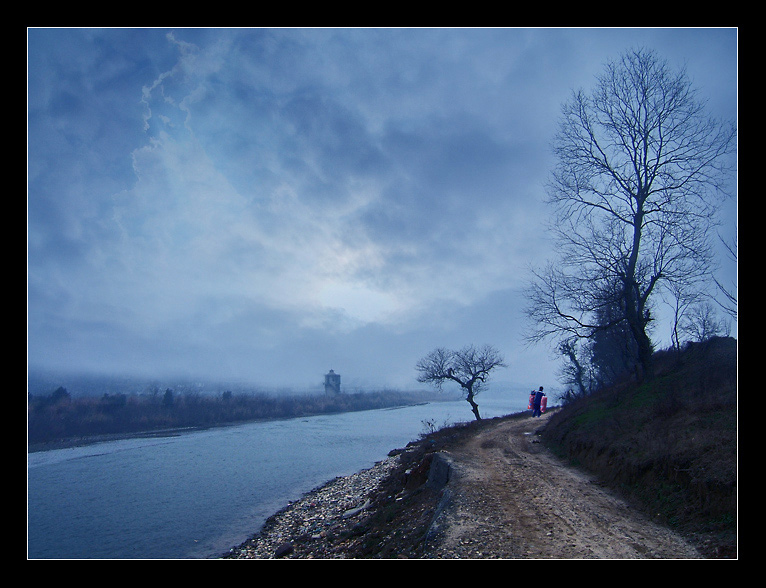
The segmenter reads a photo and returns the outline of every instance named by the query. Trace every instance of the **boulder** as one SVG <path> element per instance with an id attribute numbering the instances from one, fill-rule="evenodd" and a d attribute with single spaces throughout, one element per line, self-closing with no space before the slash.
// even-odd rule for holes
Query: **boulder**
<path id="1" fill-rule="evenodd" d="M 436 490 L 441 490 L 446 486 L 450 479 L 451 467 L 451 460 L 447 454 L 443 452 L 436 452 L 433 456 L 429 470 L 428 478 L 425 484 L 430 488 Z"/>

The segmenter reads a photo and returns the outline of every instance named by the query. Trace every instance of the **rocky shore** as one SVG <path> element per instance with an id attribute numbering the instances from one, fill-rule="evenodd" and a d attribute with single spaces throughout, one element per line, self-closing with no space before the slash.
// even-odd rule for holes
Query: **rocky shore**
<path id="1" fill-rule="evenodd" d="M 461 427 L 455 427 L 409 443 L 405 448 L 392 450 L 387 458 L 366 469 L 349 476 L 336 478 L 304 495 L 270 517 L 258 533 L 222 557 L 228 559 L 342 559 L 375 558 L 395 559 L 427 557 L 425 551 L 448 479 L 448 467 L 440 458 L 448 444 L 468 433 Z"/>
<path id="2" fill-rule="evenodd" d="M 268 519 L 259 533 L 223 557 L 238 559 L 265 559 L 285 557 L 316 558 L 348 558 L 348 540 L 358 534 L 360 525 L 369 515 L 372 497 L 386 479 L 400 467 L 400 455 L 394 455 L 376 464 L 372 467 L 349 476 L 337 478 L 307 493 L 300 499 L 291 503 Z"/>

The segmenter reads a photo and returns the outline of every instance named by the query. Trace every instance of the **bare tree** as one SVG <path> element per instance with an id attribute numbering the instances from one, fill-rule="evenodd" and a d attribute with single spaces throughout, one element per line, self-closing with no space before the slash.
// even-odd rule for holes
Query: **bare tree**
<path id="1" fill-rule="evenodd" d="M 667 291 L 668 305 L 671 307 L 673 315 L 673 321 L 671 329 L 671 340 L 674 348 L 679 356 L 682 348 L 682 331 L 681 326 L 687 314 L 693 306 L 703 300 L 705 296 L 704 292 L 700 288 L 689 287 L 688 285 L 679 283 L 673 283 L 668 286 Z"/>
<path id="2" fill-rule="evenodd" d="M 528 336 L 530 343 L 546 338 L 592 337 L 595 332 L 621 322 L 635 341 L 637 373 L 641 376 L 650 374 L 653 345 L 650 336 L 653 296 L 668 283 L 693 281 L 710 272 L 712 251 L 707 238 L 715 222 L 719 195 L 724 195 L 725 181 L 732 170 L 735 128 L 707 117 L 683 69 L 675 74 L 654 52 L 641 49 L 625 53 L 619 61 L 609 63 L 590 97 L 579 91 L 564 105 L 560 130 L 553 143 L 557 162 L 547 193 L 556 213 L 552 225 L 561 260 L 536 273 L 528 290 L 527 315 L 534 326 Z M 621 309 L 620 315 L 601 325 L 598 311 L 607 306 Z"/>
<path id="3" fill-rule="evenodd" d="M 436 349 L 417 362 L 416 368 L 420 375 L 417 381 L 434 384 L 440 391 L 445 381 L 453 381 L 460 385 L 476 419 L 481 420 L 478 406 L 475 401 L 475 397 L 487 383 L 491 371 L 499 367 L 505 367 L 503 358 L 495 348 L 489 345 L 478 348 L 471 346 L 467 346 L 457 351 L 440 348 Z"/>
<path id="4" fill-rule="evenodd" d="M 570 387 L 565 396 L 567 400 L 586 396 L 591 393 L 596 386 L 596 379 L 591 358 L 590 348 L 583 348 L 579 339 L 569 339 L 560 343 L 558 350 L 568 361 L 563 365 L 560 375 L 564 384 Z"/>
<path id="5" fill-rule="evenodd" d="M 690 341 L 698 342 L 702 342 L 719 335 L 728 335 L 729 329 L 725 320 L 719 320 L 716 315 L 715 308 L 709 301 L 705 300 L 690 308 L 690 309 L 679 326 L 679 331 L 688 337 Z"/>

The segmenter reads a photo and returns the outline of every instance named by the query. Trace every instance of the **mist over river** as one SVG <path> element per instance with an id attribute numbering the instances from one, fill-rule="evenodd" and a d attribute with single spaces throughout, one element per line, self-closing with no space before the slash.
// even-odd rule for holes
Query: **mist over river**
<path id="1" fill-rule="evenodd" d="M 87 446 L 28 453 L 28 557 L 32 559 L 138 558 L 169 559 L 217 557 L 258 531 L 267 518 L 290 501 L 337 476 L 348 476 L 385 458 L 391 449 L 405 446 L 426 430 L 425 421 L 441 426 L 474 418 L 465 399 L 405 407 L 243 424 L 163 437 L 116 440 Z M 527 392 L 489 389 L 477 397 L 482 417 L 489 418 L 526 410 Z"/>

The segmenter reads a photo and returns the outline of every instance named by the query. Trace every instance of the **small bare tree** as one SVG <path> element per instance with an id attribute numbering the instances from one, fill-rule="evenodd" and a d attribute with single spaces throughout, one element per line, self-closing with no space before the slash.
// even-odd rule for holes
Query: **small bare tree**
<path id="1" fill-rule="evenodd" d="M 597 386 L 596 370 L 591 358 L 592 352 L 589 346 L 583 345 L 580 340 L 573 338 L 561 342 L 558 349 L 559 353 L 568 360 L 561 369 L 561 382 L 570 387 L 566 397 L 570 399 L 578 397 L 583 397 L 591 393 Z"/>
<path id="2" fill-rule="evenodd" d="M 715 308 L 709 301 L 705 300 L 690 308 L 690 309 L 679 326 L 679 331 L 687 337 L 690 341 L 697 342 L 702 342 L 716 336 L 725 335 L 729 335 L 729 329 L 725 320 L 719 320 L 716 315 Z"/>
<path id="3" fill-rule="evenodd" d="M 725 297 L 725 302 L 719 304 L 732 318 L 737 319 L 737 305 L 736 282 L 729 288 L 725 287 L 716 279 L 716 284 Z M 731 243 L 728 243 L 722 239 L 721 240 L 728 252 L 732 260 L 736 263 L 737 261 L 737 241 L 736 236 Z"/>
<path id="4" fill-rule="evenodd" d="M 491 371 L 499 367 L 506 367 L 503 358 L 495 348 L 489 345 L 478 348 L 471 345 L 456 351 L 441 348 L 437 348 L 419 361 L 415 367 L 419 373 L 418 382 L 434 384 L 440 391 L 444 382 L 453 381 L 460 385 L 476 419 L 481 420 L 478 406 L 475 401 L 475 397 L 487 383 Z"/>
<path id="5" fill-rule="evenodd" d="M 689 284 L 677 282 L 669 284 L 663 297 L 667 299 L 667 304 L 672 310 L 673 321 L 671 327 L 671 340 L 677 355 L 680 357 L 682 346 L 682 324 L 691 308 L 705 298 L 705 293 L 703 288 L 696 284 Z"/>

